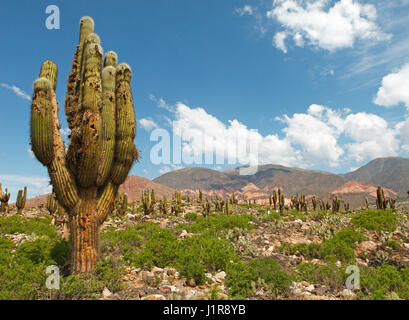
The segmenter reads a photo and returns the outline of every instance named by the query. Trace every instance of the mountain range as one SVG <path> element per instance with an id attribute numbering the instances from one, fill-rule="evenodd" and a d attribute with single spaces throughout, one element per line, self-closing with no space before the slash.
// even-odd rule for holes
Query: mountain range
<path id="1" fill-rule="evenodd" d="M 230 195 L 234 192 L 238 195 L 245 196 L 249 199 L 257 199 L 258 203 L 268 202 L 268 197 L 275 188 L 281 188 L 287 197 L 302 193 L 306 195 L 316 195 L 324 199 L 329 199 L 334 196 L 338 196 L 356 206 L 361 205 L 366 197 L 373 201 L 376 196 L 376 190 L 378 185 L 383 187 L 387 197 L 407 197 L 407 192 L 409 188 L 409 159 L 397 157 L 378 158 L 359 168 L 346 174 L 336 174 L 324 171 L 303 169 L 276 165 L 265 165 L 259 166 L 257 172 L 253 175 L 239 175 L 239 168 L 222 171 L 198 167 L 190 167 L 172 171 L 151 180 L 133 175 L 128 176 L 125 182 L 121 185 L 120 190 L 127 193 L 129 201 L 140 200 L 142 189 L 154 189 L 159 198 L 165 197 L 170 198 L 175 189 L 187 194 L 197 194 L 199 189 L 207 195 L 212 196 L 216 195 L 221 196 Z M 45 201 L 45 195 L 28 200 L 27 206 L 32 206 Z"/>

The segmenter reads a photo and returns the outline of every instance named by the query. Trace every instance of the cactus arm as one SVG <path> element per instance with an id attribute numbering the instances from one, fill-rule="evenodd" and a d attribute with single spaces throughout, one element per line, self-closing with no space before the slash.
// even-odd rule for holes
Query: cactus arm
<path id="1" fill-rule="evenodd" d="M 107 65 L 102 72 L 102 109 L 101 113 L 102 121 L 102 134 L 101 141 L 102 145 L 100 158 L 98 166 L 98 173 L 96 183 L 97 187 L 105 183 L 111 171 L 114 157 L 116 128 L 116 118 L 115 114 L 116 110 L 115 93 L 115 80 L 116 70 L 113 65 Z M 116 64 L 116 61 L 108 57 L 113 55 L 113 53 L 105 55 L 105 64 L 109 63 Z"/>
<path id="2" fill-rule="evenodd" d="M 119 186 L 115 184 L 110 181 L 106 185 L 97 203 L 97 215 L 98 213 L 100 223 L 101 223 L 106 219 L 108 215 L 112 210 L 114 206 L 115 202 L 115 198 L 119 188 Z"/>
<path id="3" fill-rule="evenodd" d="M 136 127 L 132 94 L 130 83 L 131 79 L 131 68 L 126 64 L 120 64 L 116 70 L 116 89 L 115 93 L 116 99 L 116 134 L 115 159 L 112 170 L 111 177 L 112 182 L 119 185 L 124 181 L 130 170 L 134 161 L 138 159 L 139 155 L 133 141 L 136 134 Z"/>
<path id="4" fill-rule="evenodd" d="M 63 206 L 71 209 L 79 199 L 73 178 L 66 168 L 65 161 L 65 150 L 59 129 L 60 127 L 58 116 L 58 106 L 54 90 L 56 86 L 57 71 L 57 67 L 52 61 L 45 61 L 42 66 L 39 77 L 34 84 L 34 92 L 31 113 L 31 138 L 33 151 L 38 160 L 44 165 L 47 166 L 52 183 L 56 190 L 57 197 Z"/>

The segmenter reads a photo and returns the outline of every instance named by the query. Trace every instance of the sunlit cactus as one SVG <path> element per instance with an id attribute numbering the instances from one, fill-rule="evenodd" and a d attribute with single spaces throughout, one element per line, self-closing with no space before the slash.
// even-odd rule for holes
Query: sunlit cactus
<path id="1" fill-rule="evenodd" d="M 8 189 L 6 188 L 4 193 L 2 192 L 1 183 L 0 184 L 0 198 L 1 206 L 0 211 L 1 213 L 5 213 L 7 209 L 8 205 L 8 202 L 10 198 L 10 193 L 8 193 Z"/>
<path id="2" fill-rule="evenodd" d="M 18 193 L 16 201 L 17 213 L 20 214 L 21 214 L 23 209 L 24 209 L 26 202 L 27 192 L 27 188 L 25 185 L 24 189 L 24 193 L 23 194 L 23 190 L 19 190 Z"/>
<path id="3" fill-rule="evenodd" d="M 128 200 L 127 195 L 128 194 L 119 192 L 116 199 L 115 204 L 116 213 L 120 216 L 124 216 L 128 207 Z"/>
<path id="4" fill-rule="evenodd" d="M 142 199 L 141 197 L 142 203 L 142 207 L 145 215 L 149 215 L 153 213 L 154 213 L 154 207 L 155 203 L 152 200 L 152 195 L 151 191 L 147 190 L 143 190 L 142 193 Z"/>
<path id="5" fill-rule="evenodd" d="M 230 199 L 227 198 L 225 202 L 225 207 L 224 212 L 226 215 L 230 215 L 231 211 L 230 204 Z"/>
<path id="6" fill-rule="evenodd" d="M 317 208 L 317 200 L 315 196 L 312 197 L 312 202 L 313 210 L 315 211 Z"/>
<path id="7" fill-rule="evenodd" d="M 46 208 L 50 214 L 51 215 L 53 216 L 56 212 L 58 208 L 58 204 L 56 200 L 54 195 L 53 194 L 49 194 L 47 197 L 46 206 Z"/>
<path id="8" fill-rule="evenodd" d="M 171 213 L 176 216 L 183 212 L 182 207 L 181 197 L 181 193 L 177 191 L 175 191 L 175 192 L 173 195 L 173 202 L 171 206 Z"/>
<path id="9" fill-rule="evenodd" d="M 163 197 L 163 200 L 160 200 L 159 207 L 160 212 L 165 215 L 168 214 L 168 205 L 167 198 L 165 197 Z"/>
<path id="10" fill-rule="evenodd" d="M 378 210 L 385 210 L 387 206 L 387 204 L 386 200 L 384 196 L 384 192 L 383 189 L 379 186 L 378 185 L 377 192 L 377 196 L 376 205 Z"/>
<path id="11" fill-rule="evenodd" d="M 98 258 L 99 227 L 112 211 L 119 186 L 123 183 L 139 154 L 134 144 L 136 129 L 131 85 L 131 68 L 126 64 L 117 65 L 117 55 L 113 52 L 107 52 L 104 60 L 99 38 L 94 32 L 94 21 L 89 17 L 82 17 L 80 24 L 79 43 L 75 52 L 71 72 L 68 79 L 65 103 L 65 112 L 71 133 L 67 153 L 61 137 L 58 115 L 58 106 L 55 93 L 57 82 L 57 67 L 53 61 L 44 61 L 38 78 L 34 83 L 34 91 L 31 109 L 31 142 L 33 151 L 38 160 L 47 167 L 56 198 L 68 213 L 71 238 L 71 273 L 93 272 Z"/>

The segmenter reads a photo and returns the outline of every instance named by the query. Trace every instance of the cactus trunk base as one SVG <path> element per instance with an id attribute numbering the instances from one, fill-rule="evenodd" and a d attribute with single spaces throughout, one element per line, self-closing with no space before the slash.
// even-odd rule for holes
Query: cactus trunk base
<path id="1" fill-rule="evenodd" d="M 99 239 L 99 232 L 100 224 L 98 218 L 96 204 L 96 189 L 93 189 L 84 191 L 78 205 L 74 210 L 77 211 L 71 216 L 70 227 L 71 251 L 71 273 L 75 274 L 86 273 L 93 273 L 98 259 Z"/>

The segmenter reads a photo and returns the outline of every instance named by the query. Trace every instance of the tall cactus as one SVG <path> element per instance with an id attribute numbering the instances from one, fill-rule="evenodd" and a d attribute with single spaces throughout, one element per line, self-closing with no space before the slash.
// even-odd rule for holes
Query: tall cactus
<path id="1" fill-rule="evenodd" d="M 1 207 L 0 211 L 1 213 L 5 213 L 7 209 L 9 198 L 10 200 L 10 193 L 8 193 L 8 189 L 6 188 L 4 193 L 2 192 L 1 183 L 0 184 L 0 197 Z"/>
<path id="2" fill-rule="evenodd" d="M 133 141 L 135 137 L 136 131 L 132 93 L 130 85 L 131 79 L 131 68 L 126 64 L 117 65 L 117 55 L 113 51 L 106 53 L 103 63 L 103 54 L 99 38 L 94 32 L 94 21 L 89 17 L 82 17 L 80 24 L 79 43 L 75 52 L 71 72 L 68 79 L 65 103 L 65 111 L 71 134 L 67 153 L 59 131 L 58 107 L 55 93 L 57 74 L 57 66 L 51 61 L 45 61 L 42 66 L 39 77 L 34 83 L 34 91 L 31 110 L 31 141 L 34 154 L 43 165 L 47 166 L 53 189 L 59 202 L 66 210 L 70 218 L 71 248 L 71 273 L 93 272 L 98 258 L 99 228 L 113 208 L 119 185 L 124 181 L 130 170 L 132 165 L 139 155 Z"/>
<path id="3" fill-rule="evenodd" d="M 23 190 L 19 190 L 18 193 L 16 201 L 17 213 L 21 214 L 23 209 L 24 209 L 26 201 L 27 193 L 27 188 L 25 185 L 24 189 L 24 193 L 23 194 Z"/>

